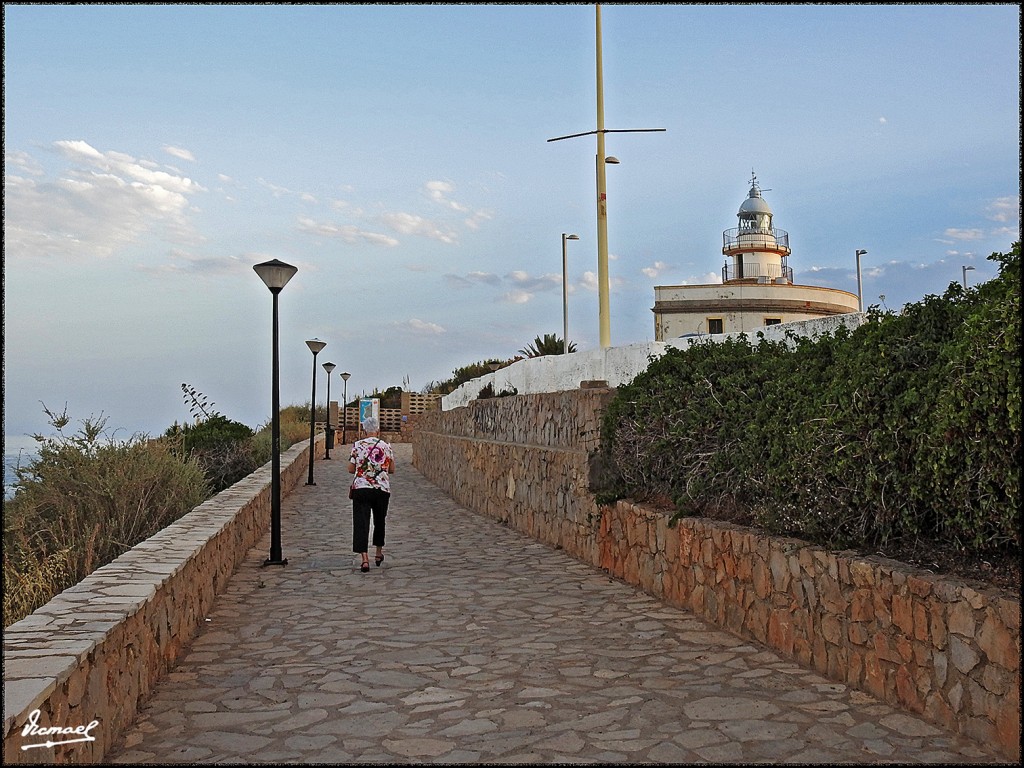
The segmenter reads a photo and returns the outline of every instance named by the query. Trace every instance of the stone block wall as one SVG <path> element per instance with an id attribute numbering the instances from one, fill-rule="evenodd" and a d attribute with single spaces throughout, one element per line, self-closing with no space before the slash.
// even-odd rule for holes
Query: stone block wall
<path id="1" fill-rule="evenodd" d="M 463 505 L 571 554 L 741 637 L 758 642 L 809 668 L 973 739 L 998 746 L 1009 758 L 1020 759 L 1020 600 L 1018 595 L 917 570 L 896 561 L 825 550 L 799 540 L 759 535 L 751 529 L 690 517 L 670 526 L 668 513 L 626 501 L 599 507 L 588 491 L 589 454 L 599 443 L 600 413 L 614 393 L 609 390 L 583 390 L 472 401 L 467 406 L 421 416 L 412 442 L 416 468 Z"/>
<path id="2" fill-rule="evenodd" d="M 270 528 L 271 463 L 206 502 L 4 630 L 4 763 L 101 763 L 107 750 L 135 719 L 140 705 L 193 640 L 211 606 L 249 550 L 258 544 Z M 306 477 L 310 449 L 308 440 L 283 453 L 281 461 L 282 498 Z M 38 728 L 84 729 L 92 739 L 45 747 L 46 742 L 75 739 L 75 734 L 39 736 Z M 324 435 L 313 443 L 317 456 L 324 455 Z"/>

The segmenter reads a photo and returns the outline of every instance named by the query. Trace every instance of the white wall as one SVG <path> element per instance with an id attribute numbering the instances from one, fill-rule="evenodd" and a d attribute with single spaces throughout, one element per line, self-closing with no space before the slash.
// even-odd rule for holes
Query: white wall
<path id="1" fill-rule="evenodd" d="M 852 313 L 758 328 L 756 332 L 696 336 L 671 339 L 665 342 L 647 342 L 624 346 L 524 359 L 497 371 L 467 382 L 442 399 L 442 410 L 448 410 L 466 405 L 477 398 L 481 389 L 490 383 L 496 393 L 514 388 L 517 394 L 530 394 L 577 389 L 582 381 L 605 380 L 611 388 L 626 384 L 647 368 L 651 360 L 661 356 L 668 347 L 684 349 L 693 344 L 705 341 L 718 341 L 744 335 L 755 344 L 760 336 L 771 341 L 786 341 L 787 331 L 799 336 L 813 337 L 832 334 L 841 324 L 853 330 L 866 321 L 866 313 Z"/>

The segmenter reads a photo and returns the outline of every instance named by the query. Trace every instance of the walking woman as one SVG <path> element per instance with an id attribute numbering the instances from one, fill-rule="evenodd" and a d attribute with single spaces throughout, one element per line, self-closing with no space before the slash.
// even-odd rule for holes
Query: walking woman
<path id="1" fill-rule="evenodd" d="M 371 416 L 362 423 L 367 436 L 353 444 L 348 467 L 349 473 L 354 475 L 350 493 L 353 504 L 353 551 L 362 557 L 361 572 L 369 572 L 368 544 L 371 514 L 373 521 L 373 544 L 376 548 L 375 563 L 379 567 L 384 559 L 383 548 L 385 544 L 386 518 L 390 497 L 389 475 L 395 472 L 394 452 L 391 445 L 379 437 L 379 421 Z"/>

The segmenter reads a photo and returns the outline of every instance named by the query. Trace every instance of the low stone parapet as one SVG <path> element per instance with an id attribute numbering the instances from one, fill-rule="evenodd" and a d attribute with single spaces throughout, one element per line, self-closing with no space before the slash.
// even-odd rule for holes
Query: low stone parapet
<path id="1" fill-rule="evenodd" d="M 271 470 L 269 464 L 204 503 L 4 630 L 4 763 L 96 763 L 136 717 L 140 705 L 188 647 L 219 594 L 250 549 L 258 544 L 270 528 Z M 283 453 L 281 460 L 281 493 L 283 497 L 301 482 L 308 467 L 310 446 L 308 440 Z M 326 445 L 322 434 L 313 442 L 317 456 L 322 456 Z"/>

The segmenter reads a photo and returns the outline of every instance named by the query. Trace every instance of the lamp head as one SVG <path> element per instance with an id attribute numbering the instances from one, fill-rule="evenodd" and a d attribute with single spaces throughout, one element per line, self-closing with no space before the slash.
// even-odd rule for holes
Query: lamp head
<path id="1" fill-rule="evenodd" d="M 351 375 L 351 374 L 347 372 L 344 372 L 340 374 L 341 378 L 347 383 Z"/>
<path id="2" fill-rule="evenodd" d="M 326 346 L 326 342 L 321 341 L 315 338 L 305 342 L 308 347 L 313 354 L 316 355 Z"/>
<path id="3" fill-rule="evenodd" d="M 326 362 L 322 364 L 322 366 L 328 374 L 331 374 L 336 367 L 335 363 L 330 362 Z"/>
<path id="4" fill-rule="evenodd" d="M 574 234 L 570 234 L 565 236 L 566 240 L 578 240 L 580 239 L 578 235 Z"/>
<path id="5" fill-rule="evenodd" d="M 859 256 L 867 254 L 867 251 L 858 249 L 856 252 L 856 255 Z"/>
<path id="6" fill-rule="evenodd" d="M 967 265 L 962 268 L 966 271 L 970 271 L 975 270 L 975 267 L 971 265 Z"/>
<path id="7" fill-rule="evenodd" d="M 609 156 L 605 158 L 605 164 L 620 164 L 620 160 L 614 156 Z"/>
<path id="8" fill-rule="evenodd" d="M 298 272 L 298 268 L 275 259 L 255 265 L 253 268 L 273 294 L 280 292 L 287 283 Z"/>

